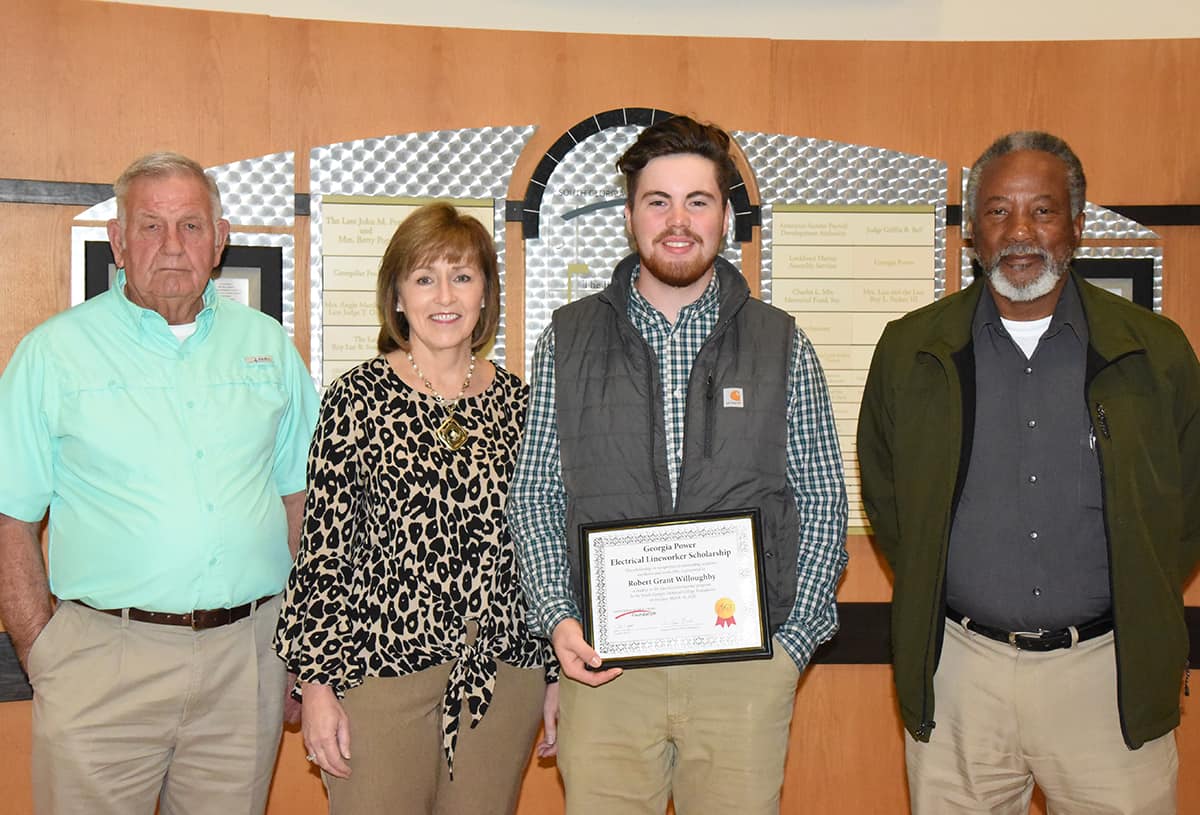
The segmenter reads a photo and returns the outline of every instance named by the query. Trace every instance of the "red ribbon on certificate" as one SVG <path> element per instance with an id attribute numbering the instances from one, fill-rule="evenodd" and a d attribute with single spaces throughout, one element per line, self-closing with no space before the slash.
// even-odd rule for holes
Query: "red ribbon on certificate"
<path id="1" fill-rule="evenodd" d="M 715 603 L 714 608 L 717 616 L 715 625 L 719 627 L 727 627 L 736 625 L 736 621 L 734 617 L 734 612 L 736 607 L 732 599 L 727 597 L 723 597 Z"/>

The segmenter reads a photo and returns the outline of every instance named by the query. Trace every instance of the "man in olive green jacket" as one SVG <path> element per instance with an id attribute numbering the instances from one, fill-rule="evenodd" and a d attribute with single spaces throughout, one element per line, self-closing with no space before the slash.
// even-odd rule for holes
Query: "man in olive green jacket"
<path id="1" fill-rule="evenodd" d="M 1180 721 L 1179 697 L 1189 654 L 1181 591 L 1200 555 L 1200 367 L 1185 335 L 1173 322 L 1085 282 L 1068 269 L 1082 231 L 1085 182 L 1078 160 L 1064 142 L 1047 134 L 1015 133 L 996 141 L 971 170 L 966 203 L 976 254 L 985 272 L 965 289 L 889 324 L 878 344 L 864 393 L 857 446 L 865 503 L 877 545 L 893 569 L 892 650 L 914 812 L 1026 812 L 1035 781 L 1057 812 L 1174 812 L 1177 761 L 1172 731 Z M 1116 674 L 1094 700 L 1080 687 L 1104 673 Z M 1047 426 L 1072 429 L 1082 424 L 1080 444 L 1067 432 L 1041 436 Z M 1091 610 L 1096 620 L 1062 618 L 1073 607 Z M 1054 362 L 1064 368 L 1039 387 L 1037 378 Z M 1069 455 L 1038 459 L 1057 444 Z M 1095 501 L 1086 499 L 1088 478 L 1095 478 Z M 1071 665 L 1084 666 L 1082 682 L 1067 671 Z M 1070 524 L 1046 534 L 1063 517 Z"/>

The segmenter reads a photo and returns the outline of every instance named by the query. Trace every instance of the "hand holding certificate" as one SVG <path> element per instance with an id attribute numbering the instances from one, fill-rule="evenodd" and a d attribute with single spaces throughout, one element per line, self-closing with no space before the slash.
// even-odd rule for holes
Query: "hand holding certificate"
<path id="1" fill-rule="evenodd" d="M 624 521 L 611 524 L 589 524 L 581 528 L 584 583 L 583 634 L 608 667 L 657 665 L 768 658 L 772 655 L 765 605 L 758 510 L 752 509 L 719 514 Z"/>

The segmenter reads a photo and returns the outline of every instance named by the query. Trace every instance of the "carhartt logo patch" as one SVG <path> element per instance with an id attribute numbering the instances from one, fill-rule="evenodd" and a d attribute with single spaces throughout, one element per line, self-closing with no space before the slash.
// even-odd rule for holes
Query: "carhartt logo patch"
<path id="1" fill-rule="evenodd" d="M 245 364 L 253 366 L 254 365 L 268 365 L 273 364 L 274 361 L 272 355 L 252 355 L 244 358 Z"/>
<path id="2" fill-rule="evenodd" d="M 744 396 L 742 387 L 723 388 L 723 406 L 740 408 L 744 407 Z"/>

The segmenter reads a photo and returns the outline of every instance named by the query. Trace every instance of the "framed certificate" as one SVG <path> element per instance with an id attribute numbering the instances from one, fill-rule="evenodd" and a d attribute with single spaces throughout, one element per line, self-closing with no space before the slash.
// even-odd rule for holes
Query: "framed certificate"
<path id="1" fill-rule="evenodd" d="M 1150 310 L 1154 310 L 1154 259 L 1147 257 L 1075 257 L 1072 261 L 1072 266 L 1079 274 L 1090 282 L 1120 296 L 1124 297 Z"/>
<path id="2" fill-rule="evenodd" d="M 766 610 L 759 511 L 755 508 L 729 512 L 587 524 L 580 528 L 584 600 L 582 612 L 585 637 L 602 658 L 605 667 L 632 667 L 770 658 L 772 650 Z"/>

